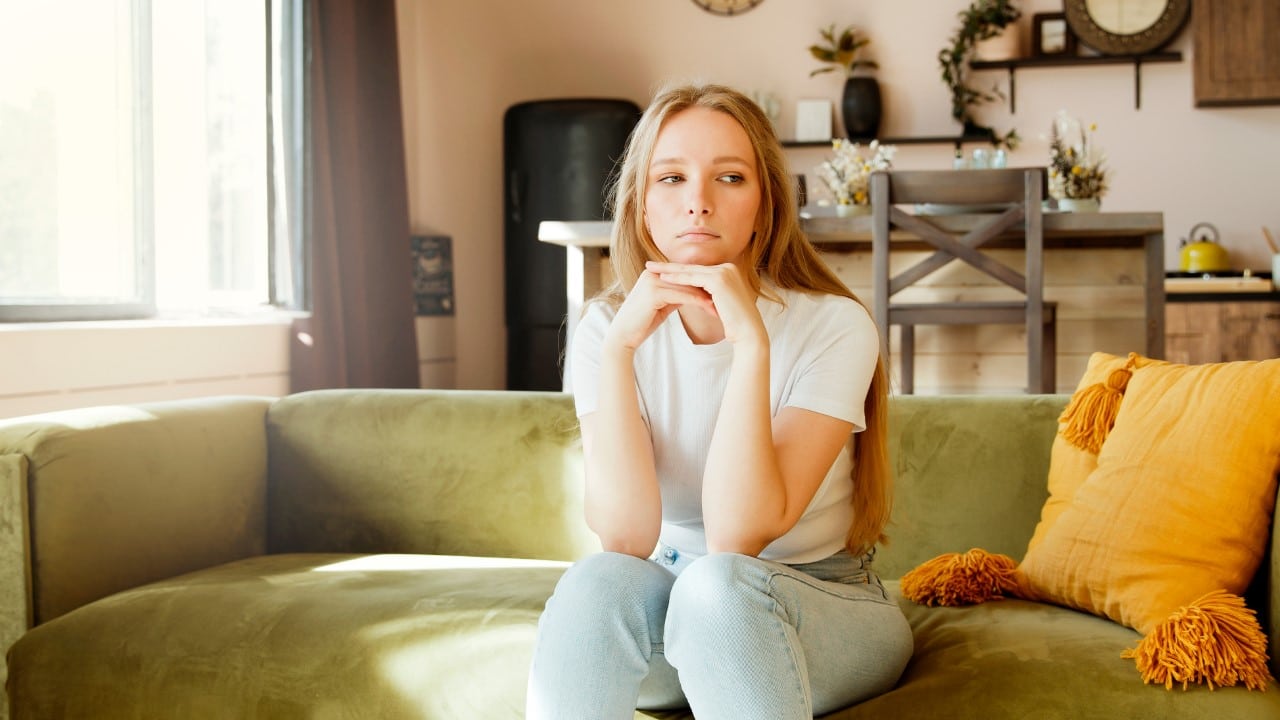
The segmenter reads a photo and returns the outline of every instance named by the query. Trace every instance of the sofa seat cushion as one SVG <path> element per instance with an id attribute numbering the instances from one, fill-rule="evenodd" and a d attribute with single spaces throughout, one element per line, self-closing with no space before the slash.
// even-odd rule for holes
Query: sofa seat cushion
<path id="1" fill-rule="evenodd" d="M 297 554 L 261 556 L 211 568 L 109 596 L 31 630 L 10 650 L 10 692 L 14 719 L 59 717 L 130 718 L 444 718 L 521 717 L 537 619 L 567 562 L 415 555 L 347 555 Z"/>
<path id="2" fill-rule="evenodd" d="M 538 616 L 566 565 L 558 562 L 445 556 L 300 554 L 263 556 L 216 567 L 110 596 L 33 629 L 9 651 L 13 720 L 50 717 L 139 718 L 520 718 Z M 834 719 L 905 717 L 1078 719 L 1126 717 L 1280 717 L 1280 687 L 1253 693 L 1239 687 L 1171 692 L 1136 681 L 1136 670 L 1119 653 L 1140 639 L 1136 632 L 1104 619 L 1061 607 L 1012 599 L 963 608 L 927 607 L 899 599 L 915 633 L 915 654 L 897 688 L 882 696 L 824 717 Z M 637 717 L 692 718 L 688 712 L 637 713 Z M 885 583 L 897 595 L 897 582 Z"/>
<path id="3" fill-rule="evenodd" d="M 967 607 L 926 607 L 901 598 L 897 582 L 885 583 L 897 595 L 915 634 L 915 652 L 897 688 L 886 694 L 827 718 L 944 717 L 954 719 L 1029 718 L 1074 720 L 1126 718 L 1247 718 L 1280 717 L 1280 690 L 1272 680 L 1267 692 L 1250 691 L 1241 686 L 1214 689 L 1198 686 L 1172 692 L 1159 685 L 1143 685 L 1132 662 L 1121 658 L 1121 652 L 1139 642 L 1139 633 L 1103 618 L 1058 606 L 1010 598 Z"/>

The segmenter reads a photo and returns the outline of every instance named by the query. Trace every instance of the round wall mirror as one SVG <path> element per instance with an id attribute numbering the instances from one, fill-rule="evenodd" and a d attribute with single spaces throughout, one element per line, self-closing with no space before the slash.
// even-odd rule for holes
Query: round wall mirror
<path id="1" fill-rule="evenodd" d="M 1170 42 L 1184 26 L 1190 14 L 1190 0 L 1065 0 L 1064 7 L 1067 21 L 1073 32 L 1082 43 L 1104 54 L 1113 55 L 1135 55 L 1153 52 Z"/>

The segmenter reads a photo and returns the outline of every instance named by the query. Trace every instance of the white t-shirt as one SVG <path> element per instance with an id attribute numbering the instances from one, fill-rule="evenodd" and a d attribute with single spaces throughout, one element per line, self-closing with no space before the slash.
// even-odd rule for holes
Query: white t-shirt
<path id="1" fill-rule="evenodd" d="M 703 473 L 732 358 L 733 346 L 727 341 L 709 345 L 694 345 L 677 313 L 672 313 L 637 350 L 634 361 L 640 410 L 651 434 L 662 501 L 661 542 L 685 555 L 700 556 L 707 552 L 701 502 Z M 762 298 L 757 301 L 770 341 L 770 388 L 771 416 L 790 405 L 853 423 L 856 432 L 865 429 L 864 405 L 878 356 L 878 335 L 867 311 L 853 300 L 839 296 L 776 289 L 786 306 Z M 762 550 L 760 558 L 793 564 L 817 561 L 842 549 L 853 516 L 851 471 L 852 433 L 796 526 Z M 579 418 L 597 410 L 600 353 L 605 332 L 616 311 L 605 302 L 592 303 L 575 332 L 569 359 L 566 388 L 574 394 Z"/>

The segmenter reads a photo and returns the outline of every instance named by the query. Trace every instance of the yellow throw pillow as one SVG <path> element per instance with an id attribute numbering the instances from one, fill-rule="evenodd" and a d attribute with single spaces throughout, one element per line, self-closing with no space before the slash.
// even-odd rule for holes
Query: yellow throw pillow
<path id="1" fill-rule="evenodd" d="M 1148 636 L 1130 656 L 1137 657 L 1145 679 L 1166 684 L 1206 681 L 1211 685 L 1234 684 L 1237 678 L 1252 687 L 1266 687 L 1266 639 L 1242 601 L 1233 615 L 1221 593 L 1241 594 L 1261 562 L 1270 530 L 1280 453 L 1280 360 L 1192 365 L 1161 364 L 1135 367 L 1111 431 L 1097 457 L 1097 465 L 1048 525 L 1043 521 L 1017 570 L 1018 593 L 1109 617 Z M 1208 638 L 1201 648 L 1177 647 L 1176 632 L 1163 625 L 1190 612 L 1197 623 L 1206 613 L 1221 620 L 1225 633 L 1253 621 L 1256 635 L 1243 628 L 1236 639 Z M 1205 666 L 1203 654 L 1213 654 L 1225 642 L 1238 642 L 1255 651 L 1260 640 L 1261 659 Z"/>
<path id="2" fill-rule="evenodd" d="M 1131 353 L 1126 357 L 1096 351 L 1091 356 L 1074 394 L 1060 421 L 1061 425 L 1052 445 L 1048 482 L 1049 497 L 1042 509 L 1041 517 L 1028 548 L 1038 545 L 1043 535 L 1055 522 L 1058 516 L 1069 504 L 1076 491 L 1097 466 L 1097 453 L 1114 423 L 1115 415 L 1134 369 L 1164 362 L 1147 358 Z"/>
<path id="3" fill-rule="evenodd" d="M 1009 594 L 1068 606 L 1107 617 L 1137 630 L 1147 636 L 1124 656 L 1134 658 L 1145 682 L 1245 686 L 1264 690 L 1268 681 L 1266 636 L 1240 596 L 1261 563 L 1270 531 L 1280 453 L 1280 360 L 1186 366 L 1131 355 L 1126 358 L 1096 353 L 1065 412 L 1052 450 L 1048 500 L 1022 563 L 975 549 L 930 560 L 900 578 L 903 595 L 922 604 L 963 605 Z"/>

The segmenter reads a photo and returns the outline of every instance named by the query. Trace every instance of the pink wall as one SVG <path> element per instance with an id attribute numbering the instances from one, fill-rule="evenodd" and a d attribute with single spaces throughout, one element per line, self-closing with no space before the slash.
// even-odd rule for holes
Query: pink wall
<path id="1" fill-rule="evenodd" d="M 412 229 L 453 236 L 457 324 L 439 324 L 437 333 L 456 333 L 456 387 L 501 388 L 505 379 L 505 338 L 502 290 L 501 148 L 503 111 L 518 101 L 558 97 L 624 97 L 643 106 L 656 86 L 669 79 L 714 81 L 775 94 L 782 103 L 781 135 L 793 133 L 795 100 L 802 98 L 839 98 L 842 82 L 834 73 L 808 78 L 817 66 L 805 50 L 827 24 L 857 24 L 873 37 L 868 53 L 880 62 L 879 78 L 886 103 L 884 135 L 939 135 L 959 132 L 949 117 L 949 95 L 939 76 L 936 58 L 968 0 L 898 0 L 894 2 L 851 2 L 847 0 L 768 0 L 742 17 L 718 18 L 683 0 L 399 0 L 399 9 Z M 1259 229 L 1266 224 L 1280 237 L 1280 107 L 1201 109 L 1193 108 L 1190 24 L 1169 48 L 1183 51 L 1183 63 L 1144 66 L 1142 108 L 1134 110 L 1132 66 L 1021 70 L 1017 76 L 1017 115 L 1002 104 L 980 108 L 979 120 L 1002 131 L 1015 126 L 1025 142 L 1009 159 L 1013 165 L 1045 164 L 1049 123 L 1059 108 L 1098 124 L 1097 140 L 1108 153 L 1114 179 L 1103 209 L 1165 212 L 1167 242 L 1166 267 L 1177 268 L 1177 242 L 1199 220 L 1216 223 L 1236 266 L 1266 269 L 1270 259 Z M 897 157 L 898 167 L 950 167 L 950 146 L 902 146 Z M 795 172 L 808 172 L 825 157 L 821 148 L 790 151 Z M 1028 0 L 1020 4 L 1025 15 L 1062 8 L 1055 0 Z M 1008 88 L 1005 72 L 986 72 L 981 78 Z"/>

